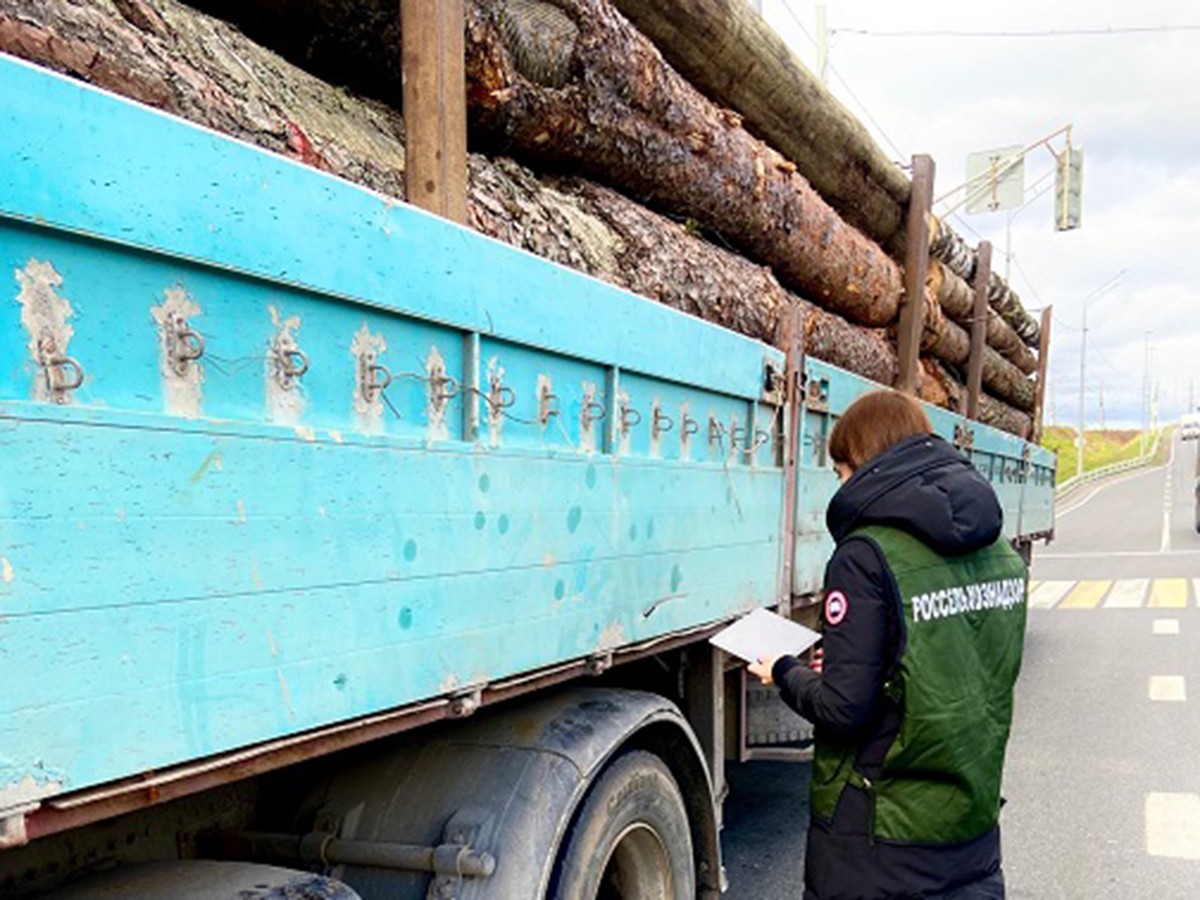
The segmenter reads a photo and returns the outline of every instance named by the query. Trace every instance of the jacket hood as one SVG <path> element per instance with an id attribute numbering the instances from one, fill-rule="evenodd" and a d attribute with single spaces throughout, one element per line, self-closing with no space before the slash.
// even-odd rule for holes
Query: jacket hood
<path id="1" fill-rule="evenodd" d="M 920 435 L 901 442 L 863 465 L 834 495 L 827 510 L 827 527 L 838 544 L 857 528 L 875 524 L 898 527 L 921 539 L 935 551 L 947 555 L 961 555 L 989 545 L 1001 535 L 1004 517 L 993 488 L 958 451 L 937 435 Z"/>

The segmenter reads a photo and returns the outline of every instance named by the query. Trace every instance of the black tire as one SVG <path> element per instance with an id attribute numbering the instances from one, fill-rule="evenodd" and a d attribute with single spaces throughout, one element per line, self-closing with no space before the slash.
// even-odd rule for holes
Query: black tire
<path id="1" fill-rule="evenodd" d="M 645 751 L 630 751 L 614 760 L 591 788 L 564 841 L 550 894 L 551 900 L 694 900 L 696 893 L 693 848 L 685 804 L 679 788 L 668 767 L 657 757 Z"/>

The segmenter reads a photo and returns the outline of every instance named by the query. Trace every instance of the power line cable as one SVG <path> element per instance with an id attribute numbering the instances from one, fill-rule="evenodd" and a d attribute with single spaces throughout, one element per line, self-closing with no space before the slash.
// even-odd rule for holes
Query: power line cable
<path id="1" fill-rule="evenodd" d="M 1194 32 L 1200 31 L 1200 25 L 1181 25 L 1141 26 L 1123 26 L 1103 28 L 997 31 L 978 31 L 951 29 L 913 30 L 881 30 L 858 28 L 848 28 L 830 29 L 831 33 L 884 38 L 1045 38 L 1091 36 L 1112 36 L 1134 34 L 1152 34 Z"/>
<path id="2" fill-rule="evenodd" d="M 890 137 L 871 113 L 836 67 L 826 61 L 826 68 L 839 82 L 867 119 L 875 128 L 878 133 L 902 161 L 909 158 Z M 818 42 L 805 25 L 791 4 L 791 0 L 783 0 L 782 6 L 795 24 L 814 46 L 818 46 Z"/>

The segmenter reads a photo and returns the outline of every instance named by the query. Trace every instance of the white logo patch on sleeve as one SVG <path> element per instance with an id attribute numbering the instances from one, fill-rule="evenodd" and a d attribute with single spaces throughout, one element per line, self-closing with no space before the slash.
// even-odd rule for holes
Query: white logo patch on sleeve
<path id="1" fill-rule="evenodd" d="M 849 606 L 848 600 L 842 591 L 832 591 L 826 597 L 824 608 L 824 616 L 828 625 L 837 626 L 844 620 L 848 612 Z"/>

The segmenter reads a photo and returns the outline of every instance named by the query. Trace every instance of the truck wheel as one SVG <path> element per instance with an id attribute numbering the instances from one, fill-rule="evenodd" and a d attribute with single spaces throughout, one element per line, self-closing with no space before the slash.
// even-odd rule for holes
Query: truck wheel
<path id="1" fill-rule="evenodd" d="M 658 757 L 643 751 L 631 751 L 617 758 L 592 787 L 565 840 L 550 895 L 553 900 L 693 900 L 696 894 L 693 849 L 685 805 L 677 783 L 668 768 Z"/>

